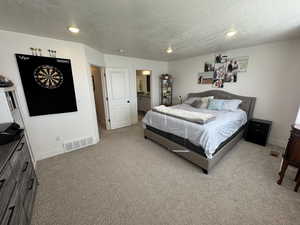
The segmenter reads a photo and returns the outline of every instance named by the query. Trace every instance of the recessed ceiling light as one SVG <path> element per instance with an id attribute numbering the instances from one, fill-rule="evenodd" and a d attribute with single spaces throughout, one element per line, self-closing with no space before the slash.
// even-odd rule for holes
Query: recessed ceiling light
<path id="1" fill-rule="evenodd" d="M 170 47 L 169 46 L 166 50 L 166 54 L 167 53 L 169 54 L 173 52 L 173 49 Z"/>
<path id="2" fill-rule="evenodd" d="M 230 38 L 231 37 L 235 36 L 237 33 L 237 31 L 235 30 L 230 30 L 232 31 L 228 31 L 226 34 L 226 36 Z"/>
<path id="3" fill-rule="evenodd" d="M 79 28 L 74 26 L 70 26 L 69 28 L 68 26 L 68 30 L 72 33 L 79 33 L 80 29 Z"/>

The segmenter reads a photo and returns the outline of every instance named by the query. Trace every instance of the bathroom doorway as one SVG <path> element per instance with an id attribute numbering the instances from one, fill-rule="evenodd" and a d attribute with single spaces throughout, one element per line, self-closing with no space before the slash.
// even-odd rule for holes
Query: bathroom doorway
<path id="1" fill-rule="evenodd" d="M 151 77 L 152 71 L 150 70 L 136 70 L 136 77 L 137 97 L 137 103 L 138 117 L 138 121 L 141 121 L 146 113 L 147 111 L 151 109 Z"/>
<path id="2" fill-rule="evenodd" d="M 109 129 L 108 124 L 109 120 L 108 122 L 107 104 L 106 97 L 107 99 L 106 88 L 105 73 L 105 69 L 104 67 L 100 67 L 93 65 L 91 65 L 91 71 L 93 86 L 95 102 L 97 116 L 97 120 L 99 128 L 104 130 Z"/>

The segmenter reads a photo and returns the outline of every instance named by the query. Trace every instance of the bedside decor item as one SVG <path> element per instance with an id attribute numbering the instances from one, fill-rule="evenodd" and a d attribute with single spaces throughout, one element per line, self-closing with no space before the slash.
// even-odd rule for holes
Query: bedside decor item
<path id="1" fill-rule="evenodd" d="M 272 124 L 272 121 L 265 120 L 259 119 L 255 119 L 253 118 L 249 120 L 246 131 L 244 136 L 245 140 L 250 142 L 264 146 L 266 146 L 270 132 Z"/>
<path id="2" fill-rule="evenodd" d="M 1 88 L 5 87 L 3 88 L 8 87 L 12 87 L 14 85 L 12 81 L 0 74 L 0 88 L 3 87 Z"/>
<path id="3" fill-rule="evenodd" d="M 71 65 L 71 61 L 68 59 L 64 59 L 18 54 L 17 54 L 16 57 L 23 86 L 27 104 L 30 116 L 34 116 L 78 111 L 77 110 L 76 100 Z"/>
<path id="4" fill-rule="evenodd" d="M 291 132 L 288 144 L 287 145 L 285 152 L 283 155 L 283 160 L 281 164 L 281 168 L 279 174 L 280 178 L 277 182 L 280 186 L 282 182 L 287 168 L 290 165 L 295 167 L 299 169 L 295 178 L 296 184 L 294 191 L 297 192 L 299 188 L 300 184 L 300 124 L 296 124 L 291 126 Z"/>
<path id="5" fill-rule="evenodd" d="M 172 104 L 172 86 L 173 80 L 171 75 L 167 74 L 162 74 L 160 78 L 161 88 L 161 103 L 162 105 L 171 106 Z"/>

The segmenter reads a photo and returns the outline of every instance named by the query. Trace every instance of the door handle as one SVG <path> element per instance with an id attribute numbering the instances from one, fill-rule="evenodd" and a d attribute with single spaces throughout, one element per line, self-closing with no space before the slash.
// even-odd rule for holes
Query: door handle
<path id="1" fill-rule="evenodd" d="M 130 103 L 129 99 L 128 101 L 127 99 L 127 103 Z"/>
<path id="2" fill-rule="evenodd" d="M 0 191 L 4 185 L 4 184 L 6 180 L 7 179 L 4 179 L 0 180 Z"/>
<path id="3" fill-rule="evenodd" d="M 17 149 L 17 151 L 21 151 L 23 148 L 25 144 L 24 142 L 22 143 L 21 144 L 19 149 Z"/>

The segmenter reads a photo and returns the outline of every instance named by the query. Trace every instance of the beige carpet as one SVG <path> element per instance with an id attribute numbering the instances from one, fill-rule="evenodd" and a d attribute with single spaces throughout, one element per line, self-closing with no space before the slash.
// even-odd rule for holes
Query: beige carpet
<path id="1" fill-rule="evenodd" d="M 261 225 L 300 225 L 300 193 L 295 193 L 293 189 L 295 184 L 293 180 L 297 170 L 290 168 L 281 187 L 276 184 L 278 170 L 280 165 L 280 159 L 269 156 L 270 149 L 242 141 L 206 176 L 199 168 L 152 142 L 143 138 L 142 128 L 137 126 L 106 132 L 102 142 L 95 146 L 38 162 L 38 174 L 40 183 L 37 196 L 32 223 L 34 225 Z"/>

